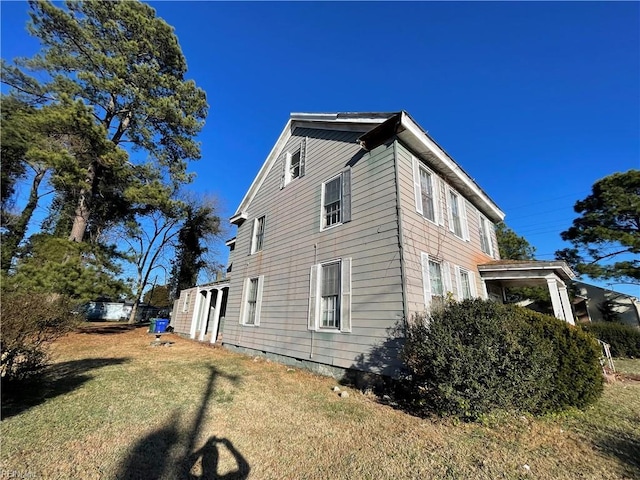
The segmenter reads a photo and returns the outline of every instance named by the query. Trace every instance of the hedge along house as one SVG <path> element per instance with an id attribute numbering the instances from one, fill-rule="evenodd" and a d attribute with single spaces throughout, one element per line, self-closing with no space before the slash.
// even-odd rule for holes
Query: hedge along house
<path id="1" fill-rule="evenodd" d="M 397 365 L 397 345 L 389 342 L 390 330 L 451 297 L 458 300 L 473 297 L 503 299 L 503 287 L 528 279 L 549 285 L 557 316 L 573 323 L 568 297 L 561 292 L 571 271 L 547 262 L 532 262 L 512 268 L 499 260 L 494 224 L 505 218 L 503 212 L 461 167 L 404 111 L 395 113 L 293 114 L 230 221 L 237 226 L 237 235 L 230 243 L 229 294 L 221 344 L 225 347 L 250 354 L 263 354 L 286 363 L 306 366 L 322 373 L 337 375 L 351 368 L 373 373 L 392 375 Z M 381 347 L 389 350 L 381 356 Z"/>

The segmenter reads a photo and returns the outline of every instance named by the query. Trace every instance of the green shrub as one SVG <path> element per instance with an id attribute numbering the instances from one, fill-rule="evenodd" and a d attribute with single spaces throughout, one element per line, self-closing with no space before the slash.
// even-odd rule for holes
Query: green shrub
<path id="1" fill-rule="evenodd" d="M 581 325 L 583 329 L 602 341 L 609 344 L 612 356 L 619 357 L 640 357 L 640 330 L 630 326 L 618 323 L 605 322 L 603 323 L 593 323 Z"/>
<path id="2" fill-rule="evenodd" d="M 54 340 L 72 330 L 76 324 L 76 317 L 71 312 L 70 302 L 64 297 L 58 295 L 16 292 L 5 292 L 2 296 L 1 316 L 2 326 L 0 333 L 0 373 L 3 383 L 12 381 L 21 380 L 37 374 L 45 367 L 48 359 L 46 347 Z"/>
<path id="3" fill-rule="evenodd" d="M 472 419 L 496 409 L 514 409 L 537 414 L 573 406 L 583 406 L 595 400 L 602 390 L 602 377 L 599 361 L 599 348 L 591 337 L 557 319 L 515 306 L 476 299 L 452 304 L 432 314 L 428 319 L 417 317 L 408 329 L 402 355 L 421 408 L 443 414 Z"/>

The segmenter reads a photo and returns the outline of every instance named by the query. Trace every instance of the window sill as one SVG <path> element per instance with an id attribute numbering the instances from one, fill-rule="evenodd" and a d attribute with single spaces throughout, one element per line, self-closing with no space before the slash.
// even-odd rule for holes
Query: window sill
<path id="1" fill-rule="evenodd" d="M 320 230 L 321 232 L 333 229 L 334 228 L 343 225 L 343 224 L 341 221 L 340 223 L 334 224 L 330 226 L 321 228 Z"/>
<path id="2" fill-rule="evenodd" d="M 349 333 L 350 332 L 345 332 L 339 329 L 335 328 L 330 328 L 327 327 L 323 328 L 318 328 L 314 331 L 318 333 L 322 333 L 335 334 Z"/>

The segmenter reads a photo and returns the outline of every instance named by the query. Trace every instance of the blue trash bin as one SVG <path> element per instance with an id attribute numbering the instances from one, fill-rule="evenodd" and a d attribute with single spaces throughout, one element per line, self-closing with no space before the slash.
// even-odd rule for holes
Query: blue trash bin
<path id="1" fill-rule="evenodd" d="M 157 318 L 156 317 L 155 322 L 151 322 L 154 328 L 152 333 L 164 333 L 166 330 L 169 324 L 169 319 L 165 319 Z"/>

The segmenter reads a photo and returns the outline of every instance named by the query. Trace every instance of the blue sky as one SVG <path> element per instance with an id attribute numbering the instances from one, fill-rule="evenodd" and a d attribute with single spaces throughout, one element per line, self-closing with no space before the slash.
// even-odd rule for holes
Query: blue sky
<path id="1" fill-rule="evenodd" d="M 573 204 L 588 194 L 595 180 L 615 172 L 640 167 L 640 2 L 317 2 L 151 2 L 158 14 L 174 27 L 189 66 L 188 76 L 207 92 L 211 112 L 200 136 L 203 158 L 190 168 L 198 174 L 193 189 L 219 197 L 225 218 L 234 212 L 292 112 L 377 111 L 406 110 L 470 174 L 507 214 L 506 223 L 536 247 L 538 258 L 550 260 L 557 249 L 567 246 L 558 236 L 574 219 Z M 25 31 L 28 6 L 24 2 L 1 2 L 2 58 L 33 54 L 39 46 Z M 637 287 L 613 285 L 613 289 L 640 295 Z"/>

